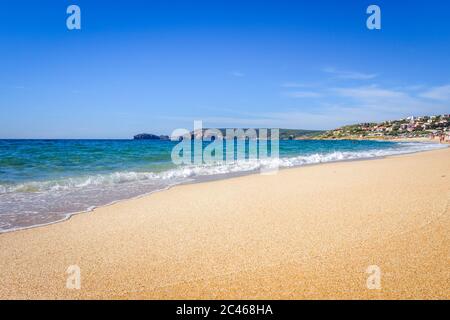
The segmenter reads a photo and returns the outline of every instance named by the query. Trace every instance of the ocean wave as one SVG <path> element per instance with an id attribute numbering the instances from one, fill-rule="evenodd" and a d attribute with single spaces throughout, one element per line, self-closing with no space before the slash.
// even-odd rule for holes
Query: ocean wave
<path id="1" fill-rule="evenodd" d="M 242 172 L 255 171 L 264 168 L 274 168 L 278 167 L 282 168 L 349 160 L 365 159 L 430 150 L 445 147 L 437 144 L 411 143 L 398 143 L 398 147 L 351 152 L 339 151 L 278 158 L 255 159 L 251 159 L 228 162 L 218 162 L 210 164 L 195 165 L 191 165 L 179 167 L 160 172 L 151 172 L 123 171 L 106 174 L 100 174 L 43 181 L 35 181 L 16 184 L 0 184 L 0 194 L 15 193 L 31 193 L 65 191 L 96 187 L 97 186 L 111 186 L 135 182 L 171 185 L 184 182 L 188 179 L 193 179 L 204 176 L 223 175 Z"/>
<path id="2" fill-rule="evenodd" d="M 300 155 L 284 156 L 278 159 L 273 158 L 244 160 L 228 163 L 217 163 L 176 167 L 159 172 L 153 171 L 119 171 L 106 174 L 96 174 L 67 178 L 11 184 L 0 183 L 0 233 L 52 223 L 64 220 L 76 213 L 88 211 L 95 207 L 101 206 L 159 191 L 183 183 L 195 181 L 202 181 L 211 178 L 218 179 L 236 174 L 256 173 L 261 169 L 297 167 L 314 164 L 349 160 L 366 159 L 435 149 L 445 147 L 441 145 L 417 143 L 383 144 L 384 148 L 347 151 L 339 150 L 311 153 Z M 369 148 L 375 144 L 367 144 Z"/>

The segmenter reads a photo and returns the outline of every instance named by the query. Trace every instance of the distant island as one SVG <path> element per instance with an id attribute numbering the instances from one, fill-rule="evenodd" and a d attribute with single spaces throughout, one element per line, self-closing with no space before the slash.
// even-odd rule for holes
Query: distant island
<path id="1" fill-rule="evenodd" d="M 170 137 L 166 135 L 156 135 L 152 134 L 142 133 L 143 134 L 138 134 L 134 136 L 134 140 L 170 140 Z"/>

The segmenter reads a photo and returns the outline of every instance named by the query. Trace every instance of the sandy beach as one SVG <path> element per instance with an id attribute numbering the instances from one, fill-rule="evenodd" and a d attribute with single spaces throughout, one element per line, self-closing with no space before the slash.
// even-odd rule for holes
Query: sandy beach
<path id="1" fill-rule="evenodd" d="M 132 298 L 155 299 L 335 299 L 450 299 L 450 149 L 433 151 L 373 160 L 332 163 L 282 170 L 276 175 L 254 175 L 196 184 L 178 186 L 165 191 L 99 208 L 89 213 L 79 214 L 64 222 L 0 235 L 0 299 L 54 298 L 63 299 L 128 299 Z M 81 271 L 81 290 L 66 289 L 67 269 L 70 265 L 78 265 Z M 371 264 L 381 269 L 381 289 L 368 289 L 366 283 L 369 274 L 365 272 Z"/>

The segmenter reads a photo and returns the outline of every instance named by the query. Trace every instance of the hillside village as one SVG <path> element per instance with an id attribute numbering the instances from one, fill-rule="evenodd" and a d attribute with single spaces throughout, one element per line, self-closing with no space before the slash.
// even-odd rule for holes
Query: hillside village
<path id="1" fill-rule="evenodd" d="M 405 138 L 428 137 L 444 135 L 450 135 L 450 114 L 443 114 L 443 115 L 411 117 L 398 120 L 386 121 L 379 123 L 364 123 L 344 126 L 340 128 L 328 131 L 318 138 L 329 139 L 362 138 Z"/>

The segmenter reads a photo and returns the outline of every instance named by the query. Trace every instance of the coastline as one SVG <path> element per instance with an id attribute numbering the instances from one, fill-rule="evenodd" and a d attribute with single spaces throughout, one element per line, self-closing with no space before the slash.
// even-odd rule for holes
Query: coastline
<path id="1" fill-rule="evenodd" d="M 432 139 L 425 137 L 404 138 L 388 137 L 376 137 L 376 136 L 368 138 L 369 137 L 362 137 L 364 138 L 353 136 L 346 136 L 348 137 L 336 138 L 321 138 L 317 140 L 328 140 L 335 141 L 344 140 L 367 141 L 375 141 L 398 142 L 418 142 L 422 143 L 443 144 L 450 144 L 450 140 L 447 140 L 443 142 L 438 141 L 438 139 Z"/>
<path id="2" fill-rule="evenodd" d="M 73 216 L 91 212 L 96 209 L 110 206 L 121 202 L 148 196 L 155 193 L 164 191 L 179 185 L 193 184 L 226 179 L 257 174 L 259 174 L 259 169 L 255 169 L 253 170 L 244 170 L 242 171 L 196 177 L 189 181 L 181 182 L 167 185 L 159 189 L 156 189 L 139 194 L 127 197 L 114 199 L 103 204 L 91 205 L 85 209 L 65 213 L 62 218 L 48 222 L 35 224 L 27 226 L 22 226 L 4 230 L 0 229 L 0 235 L 2 234 L 35 228 L 45 227 L 53 224 L 65 222 Z M 334 160 L 329 160 L 321 162 L 304 163 L 300 165 L 280 166 L 278 170 L 297 168 L 328 163 L 345 162 L 368 160 L 374 160 L 399 155 L 431 151 L 436 149 L 428 150 L 424 149 L 402 152 L 383 155 L 370 156 L 358 158 L 354 158 Z M 441 145 L 442 148 L 446 148 L 447 144 L 441 144 L 436 141 L 423 138 L 412 139 L 399 139 L 391 142 L 409 142 L 413 143 Z M 385 142 L 389 140 L 357 139 L 359 141 L 376 141 Z M 356 139 L 341 139 L 350 141 Z"/>
<path id="3" fill-rule="evenodd" d="M 167 190 L 96 208 L 90 213 L 74 216 L 63 222 L 35 228 L 0 234 L 0 267 L 3 272 L 0 289 L 0 298 L 187 298 L 399 298 L 449 298 L 446 288 L 448 281 L 449 215 L 449 169 L 450 149 L 446 149 L 392 156 L 374 160 L 345 161 L 282 170 L 275 176 L 249 175 L 194 184 L 177 185 Z M 365 288 L 365 262 L 380 262 L 388 280 L 387 288 L 374 292 Z M 83 280 L 82 291 L 65 289 L 66 267 L 74 264 L 80 265 Z M 406 267 L 395 270 L 401 261 Z M 413 248 L 416 255 L 405 256 Z M 408 257 L 416 262 L 412 267 Z"/>

